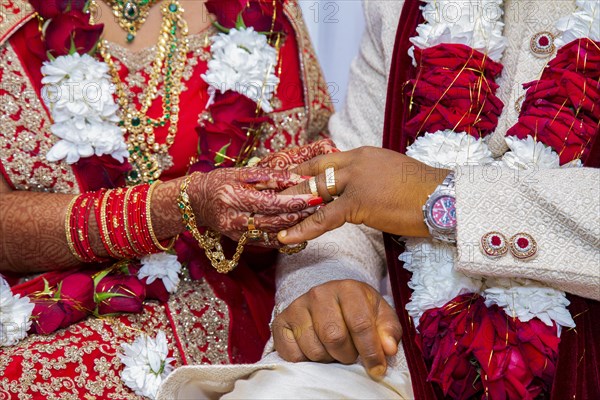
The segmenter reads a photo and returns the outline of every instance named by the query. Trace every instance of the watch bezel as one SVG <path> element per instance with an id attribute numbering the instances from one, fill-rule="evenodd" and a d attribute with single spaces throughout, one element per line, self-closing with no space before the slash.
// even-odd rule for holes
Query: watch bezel
<path id="1" fill-rule="evenodd" d="M 453 199 L 455 205 L 456 199 L 453 193 L 443 193 L 440 191 L 433 197 L 429 207 L 427 207 L 427 217 L 431 223 L 437 231 L 445 232 L 453 232 L 455 229 L 457 224 L 456 221 L 456 216 L 454 219 L 454 224 L 451 226 L 443 226 L 439 225 L 434 216 L 433 217 L 434 206 L 441 198 L 447 197 Z"/>

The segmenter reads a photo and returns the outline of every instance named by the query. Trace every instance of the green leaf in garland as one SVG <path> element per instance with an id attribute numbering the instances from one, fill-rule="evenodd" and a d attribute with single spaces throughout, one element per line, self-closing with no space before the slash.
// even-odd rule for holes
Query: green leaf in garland
<path id="1" fill-rule="evenodd" d="M 115 293 L 104 292 L 100 293 L 95 293 L 94 298 L 95 303 L 100 303 L 114 297 L 130 297 L 125 294 L 121 293 Z"/>
<path id="2" fill-rule="evenodd" d="M 242 16 L 242 13 L 240 13 L 237 18 L 235 27 L 239 30 L 240 29 L 245 29 L 246 27 L 245 23 Z"/>
<path id="3" fill-rule="evenodd" d="M 110 273 L 110 270 L 108 269 L 103 271 L 102 271 L 95 275 L 93 279 L 94 283 L 94 289 L 95 289 L 100 281 Z"/>
<path id="4" fill-rule="evenodd" d="M 231 144 L 231 140 L 227 145 L 223 146 L 216 154 L 214 160 L 217 165 L 220 164 L 222 164 L 225 160 L 227 150 Z"/>

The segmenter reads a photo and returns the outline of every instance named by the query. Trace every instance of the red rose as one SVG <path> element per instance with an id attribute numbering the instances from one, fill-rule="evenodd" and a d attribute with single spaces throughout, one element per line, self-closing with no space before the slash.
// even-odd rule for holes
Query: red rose
<path id="1" fill-rule="evenodd" d="M 90 157 L 82 158 L 76 163 L 72 167 L 80 178 L 81 191 L 96 191 L 105 188 L 125 187 L 126 183 L 126 174 L 131 170 L 131 166 L 127 160 L 122 163 L 109 155 L 98 156 L 94 155 Z"/>
<path id="2" fill-rule="evenodd" d="M 95 306 L 93 293 L 94 291 L 94 282 L 90 275 L 85 273 L 75 273 L 67 277 L 59 284 L 60 292 L 60 303 L 65 311 L 66 317 L 60 327 L 66 327 L 87 317 L 94 310 Z"/>
<path id="3" fill-rule="evenodd" d="M 273 15 L 278 19 L 283 16 L 283 9 L 281 1 L 274 2 L 270 0 L 254 0 L 250 1 L 246 0 L 209 0 L 206 4 L 208 11 L 216 16 L 217 22 L 226 28 L 234 28 L 241 13 L 244 24 L 248 27 L 252 27 L 259 32 L 281 31 L 281 24 L 278 20 L 273 23 Z M 277 9 L 272 8 L 274 3 Z"/>
<path id="4" fill-rule="evenodd" d="M 421 317 L 419 328 L 420 335 L 417 336 L 417 344 L 430 368 L 428 380 L 438 383 L 446 396 L 455 399 L 468 399 L 480 393 L 483 389 L 481 381 L 477 379 L 478 371 L 473 364 L 471 355 L 467 350 L 472 340 L 472 333 L 470 329 L 473 323 L 474 310 L 481 308 L 483 301 L 478 295 L 466 294 L 454 299 L 443 308 L 429 310 Z"/>
<path id="5" fill-rule="evenodd" d="M 464 131 L 476 137 L 484 136 L 490 133 L 496 128 L 503 104 L 495 95 L 498 86 L 493 79 L 500 74 L 503 66 L 492 61 L 483 54 L 463 45 L 442 44 L 425 50 L 415 48 L 415 57 L 419 66 L 417 77 L 409 82 L 405 88 L 405 95 L 413 105 L 412 115 L 406 125 L 407 134 L 413 139 L 422 133 L 454 128 L 457 132 Z"/>
<path id="6" fill-rule="evenodd" d="M 146 298 L 146 294 L 144 286 L 136 276 L 118 274 L 116 275 L 108 275 L 101 279 L 96 288 L 97 311 L 99 315 L 115 314 L 120 313 L 138 313 L 142 311 L 143 307 L 143 302 Z"/>
<path id="7" fill-rule="evenodd" d="M 247 134 L 249 128 L 253 127 L 258 128 L 266 119 L 259 110 L 257 117 L 257 103 L 243 95 L 233 91 L 228 91 L 223 94 L 217 94 L 214 103 L 208 108 L 213 122 L 206 121 L 206 123 L 196 128 L 199 138 L 199 145 L 200 161 L 216 164 L 215 158 L 220 154 L 225 156 L 219 166 L 228 167 L 236 164 L 230 159 L 237 159 L 244 147 L 249 142 Z"/>
<path id="8" fill-rule="evenodd" d="M 59 14 L 63 13 L 68 10 L 71 11 L 83 11 L 88 0 L 30 0 L 29 2 L 37 13 L 44 19 L 50 19 L 55 17 Z"/>
<path id="9" fill-rule="evenodd" d="M 73 10 L 63 14 L 58 15 L 51 20 L 45 32 L 45 36 L 46 46 L 54 57 L 69 54 L 72 46 L 74 44 L 76 51 L 81 54 L 90 52 L 96 45 L 103 30 L 103 24 L 89 25 L 89 15 L 77 10 Z"/>
<path id="10" fill-rule="evenodd" d="M 600 42 L 595 42 L 587 38 L 581 38 L 573 41 L 560 48 L 555 57 L 547 65 L 546 70 L 558 69 L 576 71 L 594 80 L 600 79 Z"/>
<path id="11" fill-rule="evenodd" d="M 82 320 L 92 313 L 95 307 L 93 295 L 93 280 L 89 273 L 75 273 L 66 277 L 58 284 L 57 293 L 41 296 L 33 299 L 35 306 L 32 314 L 33 316 L 32 330 L 36 333 L 43 334 L 49 334 L 61 328 L 64 328 Z"/>
<path id="12" fill-rule="evenodd" d="M 47 297 L 37 298 L 33 300 L 35 304 L 32 314 L 32 322 L 31 329 L 33 333 L 46 335 L 56 331 L 60 328 L 65 318 L 65 312 L 56 299 L 46 296 Z"/>

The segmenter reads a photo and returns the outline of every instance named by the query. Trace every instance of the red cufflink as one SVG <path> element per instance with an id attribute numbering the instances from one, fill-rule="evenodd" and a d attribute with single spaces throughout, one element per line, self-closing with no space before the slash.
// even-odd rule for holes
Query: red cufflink
<path id="1" fill-rule="evenodd" d="M 512 255 L 516 258 L 522 260 L 530 259 L 536 256 L 538 248 L 537 244 L 533 237 L 526 233 L 516 233 L 510 240 L 509 243 L 509 247 Z"/>
<path id="2" fill-rule="evenodd" d="M 506 254 L 508 250 L 507 241 L 504 235 L 499 232 L 494 231 L 485 234 L 481 239 L 481 248 L 484 254 L 489 257 L 492 258 L 500 257 Z"/>

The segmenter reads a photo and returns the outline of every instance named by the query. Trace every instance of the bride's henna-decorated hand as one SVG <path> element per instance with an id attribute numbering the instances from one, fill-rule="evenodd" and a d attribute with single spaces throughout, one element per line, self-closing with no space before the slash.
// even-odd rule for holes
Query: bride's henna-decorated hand
<path id="1" fill-rule="evenodd" d="M 324 139 L 309 144 L 307 145 L 271 154 L 261 160 L 256 166 L 281 170 L 285 170 L 293 168 L 317 156 L 337 152 L 339 152 L 334 142 L 330 139 Z"/>
<path id="2" fill-rule="evenodd" d="M 193 208 L 199 225 L 209 227 L 235 240 L 239 240 L 242 234 L 248 230 L 248 220 L 251 213 L 255 213 L 254 220 L 256 228 L 264 232 L 271 233 L 269 237 L 270 247 L 281 247 L 276 238 L 276 234 L 279 230 L 293 226 L 314 212 L 314 207 L 323 201 L 319 198 L 315 199 L 312 195 L 279 195 L 278 192 L 301 182 L 301 177 L 288 171 L 260 168 L 225 168 L 212 171 L 206 174 L 198 174 L 193 176 L 188 192 L 191 198 Z"/>

